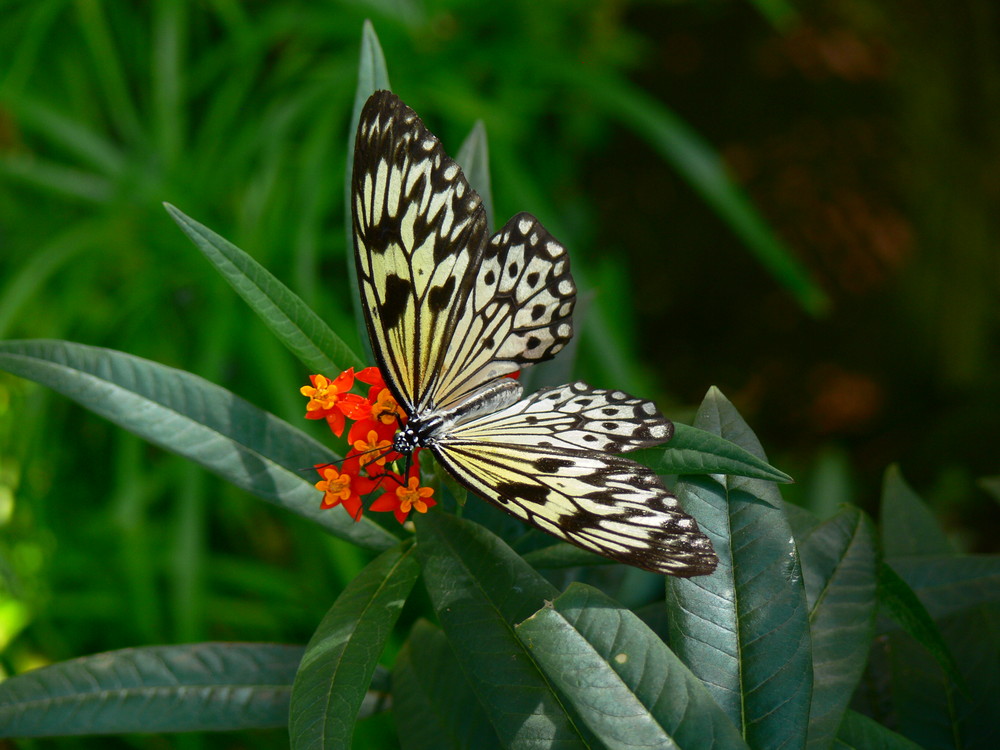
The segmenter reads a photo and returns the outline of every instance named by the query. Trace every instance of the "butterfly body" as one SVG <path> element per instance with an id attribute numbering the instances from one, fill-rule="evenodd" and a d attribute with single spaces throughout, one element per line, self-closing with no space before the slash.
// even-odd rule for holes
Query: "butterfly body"
<path id="1" fill-rule="evenodd" d="M 411 418 L 394 436 L 393 449 L 398 453 L 407 454 L 418 448 L 433 448 L 437 438 L 447 436 L 450 428 L 468 421 L 481 414 L 493 413 L 520 400 L 523 390 L 519 382 L 509 379 L 501 379 L 492 382 L 479 389 L 459 404 L 446 410 L 429 409 L 424 416 L 417 415 Z"/>
<path id="2" fill-rule="evenodd" d="M 710 542 L 648 467 L 616 454 L 657 445 L 671 438 L 673 428 L 651 402 L 580 382 L 544 389 L 524 398 L 521 383 L 506 376 L 556 355 L 570 341 L 576 292 L 565 248 L 529 213 L 517 214 L 491 237 L 481 199 L 416 114 L 389 91 L 379 91 L 371 96 L 360 114 L 351 191 L 356 265 L 369 338 L 385 383 L 408 418 L 393 440 L 394 450 L 403 454 L 426 447 L 453 477 L 473 492 L 511 514 L 559 538 L 615 560 L 663 573 L 686 576 L 710 573 L 718 562 Z"/>

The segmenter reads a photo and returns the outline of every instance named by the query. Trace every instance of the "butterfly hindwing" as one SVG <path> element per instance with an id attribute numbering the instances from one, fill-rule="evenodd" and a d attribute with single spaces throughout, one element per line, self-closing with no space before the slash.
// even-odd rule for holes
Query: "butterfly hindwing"
<path id="1" fill-rule="evenodd" d="M 669 440 L 673 433 L 673 424 L 664 418 L 652 402 L 630 396 L 623 392 L 594 388 L 580 381 L 565 385 L 543 389 L 503 410 L 478 417 L 450 433 L 449 438 L 501 443 L 518 443 L 542 447 L 619 453 L 657 445 Z"/>
<path id="2" fill-rule="evenodd" d="M 598 554 L 639 567 L 680 576 L 706 574 L 716 566 L 710 542 L 648 467 L 612 454 L 660 444 L 672 435 L 672 426 L 649 401 L 577 382 L 545 389 L 494 413 L 481 415 L 451 428 L 430 447 L 438 458 L 467 488 L 503 509 L 549 533 Z"/>
<path id="3" fill-rule="evenodd" d="M 459 309 L 455 327 L 456 335 L 450 344 L 435 383 L 434 406 L 444 408 L 459 401 L 472 390 L 490 381 L 552 357 L 560 351 L 572 337 L 572 318 L 576 289 L 569 271 L 568 253 L 531 214 L 522 213 L 515 216 L 491 238 L 481 258 L 468 300 Z"/>
<path id="4" fill-rule="evenodd" d="M 476 494 L 521 519 L 561 539 L 608 558 L 661 573 L 688 576 L 710 573 L 717 563 L 710 543 L 651 469 L 621 456 L 596 452 L 541 448 L 527 444 L 474 442 L 458 439 L 441 441 L 432 446 L 435 456 L 458 480 Z"/>

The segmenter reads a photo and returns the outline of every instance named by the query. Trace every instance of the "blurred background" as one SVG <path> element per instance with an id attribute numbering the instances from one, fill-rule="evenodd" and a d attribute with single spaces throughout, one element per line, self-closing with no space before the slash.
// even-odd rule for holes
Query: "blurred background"
<path id="1" fill-rule="evenodd" d="M 996 551 L 1000 524 L 1000 251 L 1000 6 L 990 0 L 919 3 L 912 0 L 601 0 L 489 3 L 466 0 L 315 2 L 5 0 L 0 12 L 0 338 L 59 338 L 121 350 L 195 372 L 326 440 L 330 433 L 302 419 L 305 373 L 195 250 L 160 206 L 166 200 L 234 242 L 295 290 L 353 345 L 358 337 L 345 275 L 344 174 L 362 21 L 370 18 L 385 50 L 392 86 L 454 154 L 478 118 L 488 130 L 496 221 L 530 210 L 570 248 L 583 299 L 576 376 L 657 399 L 670 416 L 687 421 L 709 386 L 719 385 L 761 437 L 771 463 L 797 478 L 784 496 L 824 514 L 845 501 L 874 512 L 884 471 L 895 462 L 965 551 Z M 0 670 L 6 673 L 110 648 L 215 639 L 304 643 L 338 592 L 368 556 L 121 431 L 41 387 L 0 373 Z M 24 747 L 277 747 L 288 740 L 277 731 L 243 735 L 38 741 Z"/>

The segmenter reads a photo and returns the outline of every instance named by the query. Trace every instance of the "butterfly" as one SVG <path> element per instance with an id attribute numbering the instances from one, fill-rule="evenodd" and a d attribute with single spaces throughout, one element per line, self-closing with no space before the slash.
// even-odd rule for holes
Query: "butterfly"
<path id="1" fill-rule="evenodd" d="M 649 467 L 615 454 L 657 445 L 671 438 L 674 426 L 651 403 L 620 391 L 595 388 L 580 382 L 545 389 L 524 398 L 522 384 L 508 375 L 553 357 L 570 342 L 576 290 L 565 248 L 529 213 L 518 213 L 490 237 L 482 200 L 416 113 L 389 91 L 377 91 L 367 100 L 360 117 L 354 152 L 351 201 L 355 256 L 363 310 L 372 349 L 387 386 L 408 418 L 393 438 L 393 449 L 404 456 L 425 447 L 460 484 L 508 513 L 560 539 L 617 561 L 664 574 L 691 576 L 711 573 L 718 563 L 710 542 Z"/>

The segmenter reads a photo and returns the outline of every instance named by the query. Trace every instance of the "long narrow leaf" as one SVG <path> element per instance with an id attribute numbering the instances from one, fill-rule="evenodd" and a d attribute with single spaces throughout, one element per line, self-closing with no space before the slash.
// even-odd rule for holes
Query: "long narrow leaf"
<path id="1" fill-rule="evenodd" d="M 0 684 L 0 738 L 99 734 L 206 731 L 277 727 L 286 725 L 293 676 L 303 653 L 302 647 L 270 644 L 206 643 L 176 646 L 160 646 L 120 650 L 67 661 L 15 676 Z"/>
<path id="2" fill-rule="evenodd" d="M 558 593 L 506 545 L 482 526 L 442 513 L 431 513 L 417 517 L 418 553 L 422 565 L 426 587 L 443 628 L 465 674 L 503 745 L 508 748 L 537 748 L 551 744 L 566 748 L 586 746 L 582 736 L 530 654 L 514 633 L 513 625 L 529 616 Z"/>
<path id="3" fill-rule="evenodd" d="M 906 582 L 920 598 L 933 618 L 939 619 L 982 604 L 1000 602 L 1000 555 L 944 555 L 893 559 L 891 566 Z"/>
<path id="4" fill-rule="evenodd" d="M 352 218 L 352 188 L 355 136 L 364 104 L 375 90 L 390 90 L 390 85 L 385 58 L 378 38 L 370 21 L 365 20 L 363 28 L 360 52 L 358 78 L 352 115 L 349 123 L 344 196 L 346 241 L 346 268 L 359 338 L 364 348 L 367 361 L 374 361 L 364 320 L 354 252 L 354 230 Z"/>
<path id="5" fill-rule="evenodd" d="M 455 158 L 473 189 L 479 194 L 486 214 L 488 231 L 492 231 L 495 224 L 489 162 L 488 140 L 485 125 L 481 120 L 477 120 L 469 134 L 461 146 Z"/>
<path id="6" fill-rule="evenodd" d="M 791 477 L 744 448 L 710 432 L 679 423 L 674 423 L 674 437 L 663 447 L 633 452 L 630 457 L 646 462 L 660 474 L 728 474 L 785 483 L 793 481 Z"/>
<path id="7" fill-rule="evenodd" d="M 256 407 L 224 389 L 191 374 L 120 352 L 66 342 L 36 340 L 0 342 L 0 369 L 43 384 L 67 396 L 118 425 L 166 449 L 185 456 L 253 494 L 318 523 L 335 535 L 371 549 L 386 549 L 398 540 L 371 521 L 354 522 L 346 513 L 319 510 L 319 496 L 302 469 L 335 460 L 336 456 L 321 444 L 271 414 Z"/>
<path id="8" fill-rule="evenodd" d="M 114 184 L 108 179 L 95 173 L 70 167 L 37 157 L 15 154 L 0 156 L 0 173 L 21 180 L 38 188 L 89 203 L 105 203 L 111 200 L 114 195 Z"/>
<path id="9" fill-rule="evenodd" d="M 106 177 L 119 176 L 125 168 L 125 157 L 116 145 L 86 124 L 70 117 L 65 112 L 50 106 L 45 101 L 21 94 L 17 97 L 3 96 L 3 105 L 18 117 L 19 126 L 29 131 L 34 131 L 57 146 L 59 150 L 75 155 Z"/>
<path id="10" fill-rule="evenodd" d="M 401 747 L 405 750 L 491 750 L 501 748 L 495 731 L 462 672 L 458 662 L 443 632 L 425 620 L 419 620 L 414 626 L 408 639 L 398 655 L 392 671 L 393 712 Z"/>
<path id="11" fill-rule="evenodd" d="M 386 551 L 371 563 L 347 586 L 327 613 L 308 644 L 295 680 L 289 715 L 289 731 L 293 750 L 317 750 L 323 748 L 349 748 L 356 720 L 377 664 L 397 618 L 419 574 L 419 568 L 412 553 L 412 544 L 405 543 Z"/>
<path id="12" fill-rule="evenodd" d="M 621 749 L 691 747 L 746 748 L 739 732 L 699 680 L 636 615 L 593 588 L 574 582 L 564 594 L 516 627 L 516 632 L 548 676 L 566 697 L 604 747 Z"/>
<path id="13" fill-rule="evenodd" d="M 883 551 L 888 560 L 902 557 L 955 554 L 955 550 L 927 505 L 906 482 L 898 466 L 894 465 L 887 470 L 884 478 L 880 512 Z"/>
<path id="14" fill-rule="evenodd" d="M 681 477 L 676 490 L 681 501 L 712 541 L 721 563 L 714 574 L 685 580 L 668 579 L 672 648 L 704 682 L 753 748 L 793 748 L 805 745 L 812 681 L 808 610 L 797 553 L 789 524 L 782 513 L 780 496 L 772 482 L 736 477 Z M 765 460 L 760 444 L 730 402 L 713 387 L 698 412 L 694 425 L 726 438 Z"/>
<path id="15" fill-rule="evenodd" d="M 849 709 L 846 714 L 837 734 L 836 742 L 834 746 L 838 750 L 921 750 L 920 746 L 915 743 L 883 726 L 869 717 Z"/>
<path id="16" fill-rule="evenodd" d="M 847 508 L 813 530 L 799 547 L 810 615 L 814 679 L 810 713 L 808 744 L 809 748 L 828 748 L 833 743 L 855 689 L 863 674 L 874 632 L 877 603 L 877 567 L 874 526 L 858 508 Z"/>
<path id="17" fill-rule="evenodd" d="M 214 232 L 188 217 L 172 205 L 163 204 L 172 217 L 233 288 L 248 304 L 286 347 L 313 373 L 323 373 L 332 378 L 349 367 L 361 367 L 361 360 L 302 300 L 247 254 Z"/>
<path id="18" fill-rule="evenodd" d="M 956 663 L 937 624 L 925 605 L 904 577 L 899 574 L 890 563 L 882 562 L 878 572 L 878 592 L 879 600 L 887 612 L 903 631 L 920 644 L 932 655 L 950 679 L 956 684 L 960 684 L 961 680 Z M 926 597 L 928 602 L 934 602 L 933 593 Z M 979 586 L 975 586 L 972 593 L 978 593 Z M 951 587 L 947 586 L 944 591 L 950 592 Z M 961 559 L 948 557 L 949 560 Z M 927 562 L 934 563 L 934 558 Z"/>

